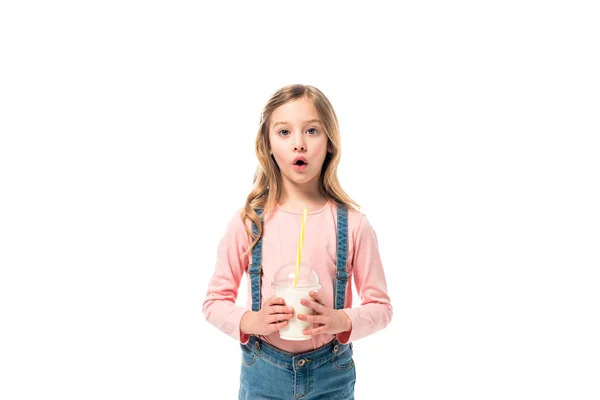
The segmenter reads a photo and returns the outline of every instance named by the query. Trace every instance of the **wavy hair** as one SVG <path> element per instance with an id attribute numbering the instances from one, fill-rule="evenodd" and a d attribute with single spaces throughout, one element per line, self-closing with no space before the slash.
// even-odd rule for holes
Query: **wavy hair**
<path id="1" fill-rule="evenodd" d="M 253 187 L 246 200 L 244 209 L 241 214 L 242 221 L 251 242 L 250 246 L 246 254 L 251 251 L 261 237 L 263 228 L 259 216 L 255 210 L 262 210 L 262 216 L 266 217 L 280 200 L 282 195 L 282 181 L 281 172 L 275 161 L 270 155 L 269 130 L 270 118 L 275 109 L 284 104 L 300 98 L 304 96 L 312 101 L 321 119 L 325 133 L 328 139 L 327 147 L 328 151 L 322 167 L 319 182 L 320 191 L 325 197 L 338 205 L 357 210 L 359 206 L 345 192 L 338 181 L 337 170 L 341 155 L 341 148 L 339 128 L 337 117 L 331 104 L 325 95 L 318 89 L 309 85 L 294 84 L 286 86 L 276 91 L 270 98 L 262 111 L 255 143 L 255 150 L 259 163 L 254 176 Z M 254 222 L 258 228 L 258 233 L 255 237 L 246 223 L 246 219 Z"/>

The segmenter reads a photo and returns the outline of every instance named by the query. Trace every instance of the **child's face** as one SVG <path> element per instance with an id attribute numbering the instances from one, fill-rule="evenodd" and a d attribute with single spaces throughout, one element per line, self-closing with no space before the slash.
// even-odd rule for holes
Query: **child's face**
<path id="1" fill-rule="evenodd" d="M 275 109 L 271 116 L 269 124 L 269 139 L 272 153 L 282 173 L 282 178 L 296 184 L 305 184 L 311 182 L 318 182 L 321 170 L 327 151 L 328 140 L 316 109 L 309 98 L 303 97 L 287 103 Z M 296 162 L 300 158 L 305 162 Z"/>

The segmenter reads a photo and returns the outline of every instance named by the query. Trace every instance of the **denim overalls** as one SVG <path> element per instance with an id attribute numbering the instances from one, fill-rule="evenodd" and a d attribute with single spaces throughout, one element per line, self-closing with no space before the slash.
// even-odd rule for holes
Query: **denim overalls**
<path id="1" fill-rule="evenodd" d="M 289 353 L 281 350 L 252 335 L 247 344 L 242 345 L 242 362 L 240 380 L 239 399 L 303 399 L 307 400 L 320 399 L 354 399 L 354 388 L 356 376 L 351 343 L 341 344 L 335 339 L 318 349 L 298 354 Z M 334 309 L 344 309 L 346 286 L 349 277 L 346 270 L 347 242 L 347 209 L 338 205 L 337 253 Z M 259 311 L 261 303 L 261 280 L 262 236 L 252 251 L 252 263 L 249 268 L 252 302 L 252 311 Z M 258 234 L 258 229 L 253 222 L 252 229 L 254 235 Z"/>

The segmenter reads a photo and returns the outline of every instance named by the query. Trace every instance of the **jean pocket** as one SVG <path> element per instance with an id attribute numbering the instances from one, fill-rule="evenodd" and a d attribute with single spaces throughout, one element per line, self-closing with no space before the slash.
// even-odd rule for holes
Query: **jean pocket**
<path id="1" fill-rule="evenodd" d="M 332 362 L 337 369 L 346 370 L 354 367 L 353 354 L 353 350 L 351 345 L 344 346 L 334 357 Z"/>
<path id="2" fill-rule="evenodd" d="M 240 344 L 242 353 L 242 363 L 245 365 L 249 365 L 253 364 L 256 360 L 257 359 L 257 355 L 252 349 L 249 345 Z"/>

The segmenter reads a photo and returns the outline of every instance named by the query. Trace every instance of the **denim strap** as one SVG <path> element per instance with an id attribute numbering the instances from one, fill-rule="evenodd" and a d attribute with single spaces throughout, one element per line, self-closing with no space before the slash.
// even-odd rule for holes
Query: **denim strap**
<path id="1" fill-rule="evenodd" d="M 249 267 L 248 271 L 250 278 L 252 302 L 252 311 L 259 311 L 261 307 L 261 288 L 262 268 L 261 264 L 262 258 L 262 234 L 252 251 L 252 262 Z M 252 222 L 252 232 L 255 238 L 258 233 L 258 228 L 253 220 Z M 262 214 L 262 209 L 256 209 L 255 211 L 260 218 Z M 260 220 L 261 225 L 263 224 L 263 220 L 261 217 Z"/>
<path id="2" fill-rule="evenodd" d="M 343 309 L 345 304 L 345 295 L 346 287 L 349 276 L 346 270 L 347 250 L 347 244 L 348 240 L 347 236 L 348 220 L 347 221 L 348 209 L 342 206 L 338 206 L 337 236 L 336 277 L 335 281 L 334 308 L 337 309 Z"/>

